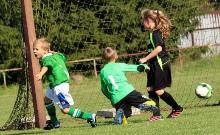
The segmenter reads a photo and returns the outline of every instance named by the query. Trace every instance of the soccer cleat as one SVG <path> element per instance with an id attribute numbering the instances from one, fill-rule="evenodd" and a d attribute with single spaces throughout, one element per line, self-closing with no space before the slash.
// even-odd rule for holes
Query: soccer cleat
<path id="1" fill-rule="evenodd" d="M 123 111 L 124 113 L 123 109 L 118 109 L 116 112 L 116 114 L 114 120 L 114 124 L 119 125 L 121 125 L 123 121 L 124 115 Z"/>
<path id="2" fill-rule="evenodd" d="M 96 114 L 91 114 L 91 118 L 87 119 L 87 122 L 90 123 L 90 124 L 92 127 L 93 128 L 97 126 L 96 121 Z"/>
<path id="3" fill-rule="evenodd" d="M 59 128 L 60 127 L 60 123 L 61 122 L 57 121 L 53 123 L 51 120 L 47 120 L 49 121 L 46 121 L 46 125 L 47 124 L 44 128 L 44 130 L 50 130 L 55 128 Z"/>
<path id="4" fill-rule="evenodd" d="M 144 103 L 139 105 L 139 109 L 143 111 L 148 111 L 153 112 L 154 117 L 155 116 L 159 116 L 160 114 L 160 110 L 156 105 L 154 101 L 150 100 L 151 101 L 148 101 Z"/>
<path id="5" fill-rule="evenodd" d="M 163 117 L 160 115 L 156 116 L 154 115 L 150 117 L 149 120 L 151 122 L 153 122 L 159 120 L 163 120 Z"/>
<path id="6" fill-rule="evenodd" d="M 176 110 L 174 108 L 172 111 L 167 117 L 168 118 L 175 118 L 179 116 L 181 116 L 179 115 L 183 112 L 183 108 L 182 107 L 178 107 L 180 108 Z"/>

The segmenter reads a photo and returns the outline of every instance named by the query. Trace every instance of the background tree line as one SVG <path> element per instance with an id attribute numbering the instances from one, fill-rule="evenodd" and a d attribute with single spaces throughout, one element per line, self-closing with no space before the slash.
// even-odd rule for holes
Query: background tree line
<path id="1" fill-rule="evenodd" d="M 143 28 L 140 18 L 140 12 L 143 8 L 156 9 L 166 12 L 170 18 L 173 24 L 171 36 L 167 42 L 168 48 L 177 48 L 177 42 L 180 36 L 194 30 L 196 25 L 198 24 L 198 20 L 195 17 L 200 15 L 211 9 L 211 4 L 206 0 L 189 0 L 187 1 L 179 0 L 110 0 L 51 0 L 33 0 L 33 5 L 34 15 L 37 37 L 46 37 L 51 41 L 53 50 L 65 53 L 69 60 L 73 60 L 93 57 L 100 56 L 101 49 L 107 46 L 115 47 L 120 53 L 133 53 L 143 51 L 146 49 L 147 42 L 147 33 Z M 22 53 L 23 52 L 21 8 L 21 4 L 19 0 L 0 0 L 0 69 L 19 67 L 22 65 L 23 58 Z"/>

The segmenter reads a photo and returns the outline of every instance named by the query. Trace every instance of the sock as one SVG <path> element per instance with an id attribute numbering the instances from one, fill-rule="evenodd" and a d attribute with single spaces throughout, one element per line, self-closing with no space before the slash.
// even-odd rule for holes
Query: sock
<path id="1" fill-rule="evenodd" d="M 68 113 L 66 113 L 72 117 L 77 118 L 81 118 L 86 120 L 90 118 L 91 118 L 91 113 L 83 112 L 79 109 L 76 109 L 72 107 L 70 107 L 70 109 Z"/>
<path id="2" fill-rule="evenodd" d="M 151 99 L 155 102 L 157 107 L 159 107 L 159 99 L 158 95 L 154 92 L 156 91 L 148 91 L 149 97 Z"/>
<path id="3" fill-rule="evenodd" d="M 58 120 L 56 116 L 56 109 L 53 103 L 49 103 L 51 104 L 45 104 L 46 108 L 47 111 L 51 121 L 53 123 L 57 122 Z"/>
<path id="4" fill-rule="evenodd" d="M 177 110 L 175 109 L 179 109 L 179 106 L 172 96 L 167 92 L 164 92 L 161 96 L 160 94 L 160 98 L 165 102 L 173 108 L 171 109 Z"/>

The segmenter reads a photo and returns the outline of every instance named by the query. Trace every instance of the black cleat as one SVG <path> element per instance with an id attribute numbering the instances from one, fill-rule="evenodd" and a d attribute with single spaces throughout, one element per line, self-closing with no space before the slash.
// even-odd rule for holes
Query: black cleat
<path id="1" fill-rule="evenodd" d="M 56 128 L 60 128 L 60 123 L 61 122 L 57 121 L 53 123 L 53 122 L 49 120 L 45 123 L 48 124 L 42 129 L 46 130 L 50 130 Z"/>
<path id="2" fill-rule="evenodd" d="M 182 111 L 183 113 L 183 108 L 180 106 L 179 105 L 179 109 L 173 109 L 171 113 L 166 117 L 169 118 L 176 118 L 181 115 Z"/>

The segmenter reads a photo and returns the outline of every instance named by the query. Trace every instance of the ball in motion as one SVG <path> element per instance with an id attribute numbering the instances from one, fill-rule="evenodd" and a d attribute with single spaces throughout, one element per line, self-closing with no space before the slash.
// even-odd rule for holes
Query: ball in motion
<path id="1" fill-rule="evenodd" d="M 196 95 L 200 98 L 207 98 L 211 97 L 212 93 L 212 89 L 211 85 L 210 85 L 206 83 L 200 83 L 195 90 Z"/>

